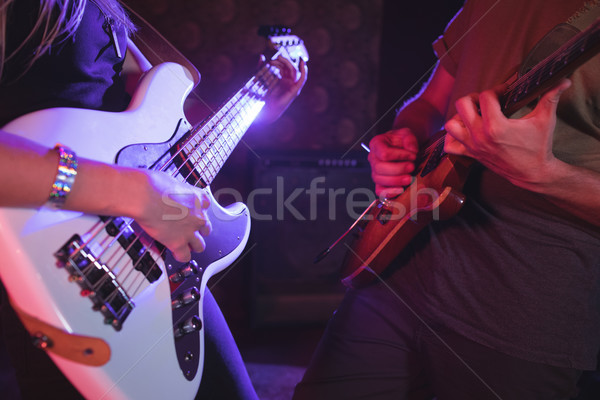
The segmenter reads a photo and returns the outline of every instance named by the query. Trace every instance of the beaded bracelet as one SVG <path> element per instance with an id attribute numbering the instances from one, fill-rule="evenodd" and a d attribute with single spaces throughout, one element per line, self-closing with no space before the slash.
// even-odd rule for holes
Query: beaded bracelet
<path id="1" fill-rule="evenodd" d="M 68 147 L 58 144 L 53 148 L 59 153 L 59 161 L 56 175 L 46 206 L 47 206 L 53 209 L 61 209 L 74 183 L 77 172 L 78 161 L 75 152 Z"/>

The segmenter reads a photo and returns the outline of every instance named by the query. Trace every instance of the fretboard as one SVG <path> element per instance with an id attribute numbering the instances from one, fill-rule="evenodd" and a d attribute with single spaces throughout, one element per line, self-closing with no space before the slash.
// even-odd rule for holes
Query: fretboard
<path id="1" fill-rule="evenodd" d="M 547 90 L 587 61 L 600 51 L 600 19 L 584 31 L 579 33 L 517 80 L 507 89 L 501 98 L 501 104 L 506 115 L 512 114 Z"/>
<path id="2" fill-rule="evenodd" d="M 196 172 L 200 174 L 202 183 L 206 185 L 210 184 L 265 104 L 265 98 L 279 81 L 278 69 L 266 64 L 236 93 L 217 111 L 206 120 L 192 130 L 191 134 L 182 147 L 189 165 L 193 165 Z"/>

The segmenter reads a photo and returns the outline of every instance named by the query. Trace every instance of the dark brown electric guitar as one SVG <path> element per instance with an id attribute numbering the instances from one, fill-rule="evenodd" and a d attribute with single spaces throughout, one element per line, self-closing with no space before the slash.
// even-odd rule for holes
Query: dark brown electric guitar
<path id="1" fill-rule="evenodd" d="M 416 234 L 433 221 L 447 219 L 455 215 L 463 205 L 465 198 L 461 191 L 474 160 L 467 157 L 451 155 L 444 152 L 445 131 L 441 130 L 433 139 L 420 156 L 417 170 L 412 183 L 401 195 L 393 198 L 375 201 L 363 215 L 358 225 L 358 234 L 346 256 L 342 267 L 343 283 L 350 287 L 360 286 L 376 278 L 413 238 Z M 510 115 L 537 98 L 600 51 L 600 18 L 584 31 L 576 35 L 509 86 L 499 99 L 504 115 Z"/>

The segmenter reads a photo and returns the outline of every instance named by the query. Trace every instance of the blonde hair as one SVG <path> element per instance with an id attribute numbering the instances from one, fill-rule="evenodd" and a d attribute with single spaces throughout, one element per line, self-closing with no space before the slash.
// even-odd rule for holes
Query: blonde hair
<path id="1" fill-rule="evenodd" d="M 24 71 L 28 70 L 55 42 L 71 37 L 77 29 L 82 19 L 86 4 L 88 0 L 40 0 L 40 5 L 38 17 L 32 30 L 23 42 L 10 54 L 6 54 L 7 34 L 7 20 L 10 7 L 16 0 L 0 0 L 0 79 L 6 61 L 15 56 L 35 35 L 40 35 L 41 39 L 25 66 Z M 124 26 L 128 34 L 136 29 L 117 0 L 89 0 L 96 4 L 104 14 L 118 25 Z"/>

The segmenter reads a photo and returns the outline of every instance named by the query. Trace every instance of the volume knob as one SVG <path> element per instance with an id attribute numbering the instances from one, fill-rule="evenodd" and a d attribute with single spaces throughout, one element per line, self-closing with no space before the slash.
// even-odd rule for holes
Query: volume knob
<path id="1" fill-rule="evenodd" d="M 172 309 L 176 309 L 194 302 L 198 301 L 200 298 L 200 291 L 195 287 L 190 288 L 192 289 L 187 290 L 172 300 Z"/>
<path id="2" fill-rule="evenodd" d="M 200 319 L 196 314 L 181 324 L 179 326 L 175 331 L 175 337 L 179 338 L 190 333 L 199 331 L 202 327 L 202 323 Z"/>
<path id="3" fill-rule="evenodd" d="M 173 283 L 177 283 L 182 281 L 190 276 L 198 274 L 199 270 L 199 266 L 195 260 L 192 260 L 187 263 L 178 271 L 169 276 L 169 280 Z"/>

